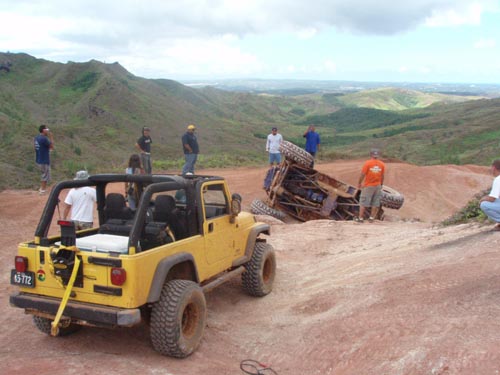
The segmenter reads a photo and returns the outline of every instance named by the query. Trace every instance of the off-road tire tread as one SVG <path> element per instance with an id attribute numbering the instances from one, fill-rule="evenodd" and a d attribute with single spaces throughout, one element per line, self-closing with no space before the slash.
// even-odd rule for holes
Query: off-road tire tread
<path id="1" fill-rule="evenodd" d="M 382 188 L 382 192 L 380 202 L 381 202 L 381 206 L 392 209 L 400 209 L 402 206 L 404 202 L 404 196 L 398 192 L 396 190 L 391 188 L 384 185 Z"/>
<path id="2" fill-rule="evenodd" d="M 245 266 L 245 270 L 242 275 L 242 285 L 244 290 L 250 295 L 260 297 L 267 295 L 272 291 L 272 283 L 273 283 L 276 271 L 276 260 L 274 250 L 270 244 L 262 242 L 256 242 L 252 257 L 249 262 Z M 264 262 L 269 256 L 272 263 L 273 270 L 270 282 L 266 285 L 263 279 L 263 270 Z"/>
<path id="3" fill-rule="evenodd" d="M 283 221 L 285 219 L 286 215 L 285 213 L 279 210 L 272 208 L 262 201 L 258 199 L 254 199 L 251 204 L 251 212 L 257 215 L 267 215 Z"/>
<path id="4" fill-rule="evenodd" d="M 206 316 L 206 304 L 203 292 L 197 283 L 187 280 L 172 280 L 164 284 L 159 300 L 153 307 L 151 315 L 150 331 L 151 341 L 154 349 L 163 355 L 180 358 L 184 358 L 192 354 L 201 340 L 204 328 Z M 179 306 L 187 296 L 197 290 L 203 296 L 202 315 L 199 322 L 201 327 L 194 342 L 187 348 L 180 346 L 181 330 L 177 320 Z"/>
<path id="5" fill-rule="evenodd" d="M 280 151 L 285 159 L 292 161 L 300 165 L 307 167 L 311 167 L 314 161 L 314 157 L 303 149 L 288 141 L 283 141 L 280 145 Z"/>
<path id="6" fill-rule="evenodd" d="M 46 335 L 51 335 L 51 326 L 52 320 L 43 317 L 33 316 L 33 322 L 38 329 L 43 333 L 48 334 Z M 57 337 L 67 336 L 72 334 L 80 330 L 83 326 L 76 324 L 71 324 L 67 327 L 60 327 Z"/>

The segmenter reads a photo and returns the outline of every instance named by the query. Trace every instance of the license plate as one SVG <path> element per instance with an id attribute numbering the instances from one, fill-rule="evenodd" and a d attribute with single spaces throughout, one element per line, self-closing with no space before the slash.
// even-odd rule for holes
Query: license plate
<path id="1" fill-rule="evenodd" d="M 16 285 L 33 288 L 35 287 L 35 276 L 34 272 L 27 271 L 25 272 L 18 272 L 14 269 L 12 269 L 11 272 L 11 284 Z"/>

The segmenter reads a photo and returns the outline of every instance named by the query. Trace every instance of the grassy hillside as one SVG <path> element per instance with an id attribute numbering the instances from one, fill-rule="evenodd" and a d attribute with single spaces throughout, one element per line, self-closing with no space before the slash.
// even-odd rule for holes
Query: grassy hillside
<path id="1" fill-rule="evenodd" d="M 308 124 L 315 123 L 322 138 L 321 160 L 365 156 L 367 148 L 378 145 L 387 156 L 421 164 L 446 163 L 469 163 L 486 164 L 498 155 L 500 121 L 499 100 L 477 100 L 451 104 L 447 103 L 471 98 L 424 94 L 397 89 L 371 90 L 354 94 L 317 94 L 292 97 L 222 91 L 212 88 L 194 89 L 171 80 L 149 80 L 134 76 L 117 63 L 107 64 L 96 62 L 59 64 L 21 54 L 0 53 L 0 61 L 12 62 L 11 72 L 0 71 L 0 145 L 3 151 L 0 155 L 1 171 L 0 188 L 37 187 L 39 175 L 35 165 L 32 141 L 41 123 L 47 124 L 54 132 L 56 148 L 52 155 L 54 181 L 71 177 L 76 170 L 86 167 L 91 173 L 123 171 L 143 126 L 152 127 L 154 169 L 178 172 L 183 162 L 180 138 L 190 122 L 197 125 L 201 151 L 198 168 L 266 164 L 265 139 L 272 126 L 277 126 L 285 138 L 301 146 L 305 143 L 302 135 Z"/>
<path id="2" fill-rule="evenodd" d="M 424 108 L 436 103 L 458 103 L 470 100 L 482 99 L 476 96 L 451 95 L 447 95 L 436 93 L 426 93 L 413 90 L 398 88 L 391 88 L 389 87 L 362 91 L 342 96 L 338 96 L 337 99 L 344 107 L 364 107 L 384 110 L 399 111 L 417 108 Z"/>
<path id="3" fill-rule="evenodd" d="M 336 110 L 335 106 L 305 98 L 291 99 L 228 92 L 207 88 L 199 90 L 190 88 L 170 80 L 148 80 L 132 75 L 117 63 L 105 64 L 98 62 L 57 64 L 22 54 L 0 54 L 0 61 L 12 61 L 11 72 L 0 72 L 0 144 L 4 151 L 0 157 L 0 166 L 5 176 L 0 183 L 0 188 L 35 186 L 39 177 L 35 168 L 32 141 L 41 122 L 47 124 L 54 132 L 56 149 L 52 154 L 54 180 L 71 176 L 76 169 L 85 168 L 92 172 L 123 170 L 144 125 L 152 127 L 154 168 L 179 171 L 183 161 L 180 139 L 187 125 L 193 123 L 197 125 L 201 151 L 199 167 L 222 166 L 262 163 L 265 159 L 263 135 L 267 135 L 271 126 L 283 128 L 306 113 L 325 113 Z"/>
<path id="4" fill-rule="evenodd" d="M 323 157 L 328 158 L 345 155 L 349 157 L 366 155 L 368 148 L 377 147 L 382 149 L 385 156 L 419 164 L 489 164 L 493 158 L 500 158 L 500 98 L 490 100 L 479 100 L 450 105 L 436 104 L 424 109 L 396 112 L 364 109 L 360 110 L 344 109 L 321 118 L 325 135 L 324 139 L 327 144 Z"/>

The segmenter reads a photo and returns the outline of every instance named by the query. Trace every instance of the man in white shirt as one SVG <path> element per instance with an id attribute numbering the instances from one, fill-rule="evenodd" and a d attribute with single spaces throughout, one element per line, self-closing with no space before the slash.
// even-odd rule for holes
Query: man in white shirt
<path id="1" fill-rule="evenodd" d="M 75 228 L 78 230 L 92 228 L 93 226 L 94 203 L 96 202 L 96 189 L 86 186 L 85 185 L 84 187 L 72 188 L 69 192 L 64 202 L 66 205 L 63 215 L 63 219 L 66 220 L 71 208 L 71 219 L 75 224 Z M 82 180 L 87 179 L 89 175 L 87 171 L 78 171 L 74 180 Z"/>
<path id="2" fill-rule="evenodd" d="M 272 128 L 272 133 L 268 135 L 267 140 L 266 147 L 266 151 L 269 152 L 269 163 L 272 168 L 274 161 L 278 165 L 280 164 L 281 160 L 280 146 L 283 140 L 281 134 L 278 134 L 276 126 Z"/>
<path id="3" fill-rule="evenodd" d="M 495 178 L 493 182 L 491 190 L 489 194 L 481 198 L 480 203 L 480 207 L 483 212 L 492 220 L 496 222 L 496 225 L 492 229 L 496 231 L 500 231 L 500 158 L 493 161 L 491 168 L 491 172 Z"/>

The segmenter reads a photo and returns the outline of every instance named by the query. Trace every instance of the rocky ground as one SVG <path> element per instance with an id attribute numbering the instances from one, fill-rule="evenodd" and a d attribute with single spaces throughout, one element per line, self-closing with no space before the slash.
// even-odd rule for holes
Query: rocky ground
<path id="1" fill-rule="evenodd" d="M 442 228 L 437 224 L 461 207 L 478 192 L 489 187 L 492 180 L 487 168 L 474 166 L 443 166 L 421 167 L 399 163 L 388 163 L 386 184 L 405 195 L 405 203 L 401 211 L 386 210 L 386 221 L 371 223 L 338 222 L 322 220 L 299 223 L 288 219 L 286 224 L 273 221 L 270 242 L 277 251 L 278 271 L 273 292 L 265 298 L 253 298 L 242 293 L 239 280 L 231 282 L 207 294 L 208 318 L 204 337 L 198 351 L 184 361 L 163 357 L 151 349 L 147 327 L 111 330 L 86 328 L 71 336 L 56 339 L 43 335 L 32 324 L 31 317 L 9 306 L 7 297 L 17 289 L 9 285 L 9 277 L 18 242 L 31 238 L 45 201 L 34 191 L 4 191 L 0 193 L 0 232 L 4 241 L 0 256 L 0 280 L 5 287 L 0 291 L 0 320 L 2 324 L 1 374 L 97 374 L 230 375 L 243 374 L 239 367 L 241 361 L 250 358 L 269 365 L 280 375 L 347 374 L 500 374 L 500 232 L 491 231 L 491 225 L 468 224 Z M 265 168 L 244 168 L 202 171 L 226 177 L 233 192 L 243 195 L 245 209 L 254 198 L 266 198 L 261 186 Z M 319 170 L 351 184 L 357 181 L 361 160 L 317 165 Z"/>

